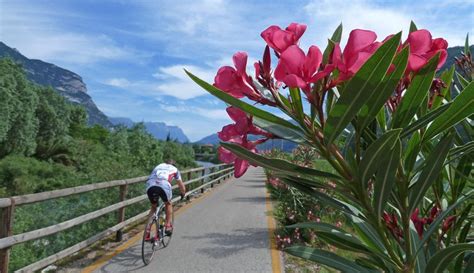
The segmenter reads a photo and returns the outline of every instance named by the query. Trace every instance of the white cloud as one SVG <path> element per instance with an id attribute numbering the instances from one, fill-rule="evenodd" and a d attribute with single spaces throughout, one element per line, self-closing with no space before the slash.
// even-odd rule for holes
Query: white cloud
<path id="1" fill-rule="evenodd" d="M 208 69 L 191 65 L 174 65 L 170 66 L 159 67 L 157 72 L 152 75 L 156 80 L 133 81 L 125 78 L 112 78 L 104 81 L 101 83 L 111 86 L 120 88 L 141 95 L 152 96 L 156 98 L 163 95 L 171 96 L 181 100 L 185 100 L 195 98 L 206 94 L 208 93 L 188 77 L 184 71 L 186 69 L 207 82 L 212 83 L 217 69 Z"/>
<path id="2" fill-rule="evenodd" d="M 400 3 L 396 5 L 380 4 L 374 1 L 362 0 L 355 0 L 348 3 L 344 1 L 318 0 L 311 0 L 304 8 L 309 20 L 307 33 L 304 35 L 303 46 L 316 43 L 321 47 L 326 46 L 326 39 L 330 37 L 338 25 L 342 22 L 344 29 L 342 41 L 346 41 L 350 30 L 358 28 L 373 30 L 378 34 L 378 39 L 382 40 L 388 35 L 396 33 L 403 30 L 405 38 L 406 37 L 411 19 L 417 24 L 419 28 L 429 29 L 434 37 L 442 37 L 449 41 L 450 46 L 458 45 L 462 45 L 465 36 L 465 32 L 472 31 L 473 26 L 472 21 L 473 14 L 471 13 L 471 23 L 458 28 L 453 28 L 452 25 L 457 23 L 464 18 L 450 18 L 451 15 L 440 5 L 428 2 Z M 449 3 L 450 7 L 455 4 Z"/>
<path id="3" fill-rule="evenodd" d="M 161 110 L 172 113 L 186 113 L 191 115 L 194 114 L 213 120 L 230 120 L 225 109 L 211 109 L 199 107 L 182 105 L 168 105 L 162 104 L 158 106 Z"/>
<path id="4" fill-rule="evenodd" d="M 208 69 L 190 65 L 172 65 L 174 66 L 160 67 L 158 68 L 158 72 L 154 74 L 154 77 L 163 81 L 156 85 L 155 90 L 163 94 L 173 96 L 180 99 L 191 99 L 208 93 L 190 79 L 185 73 L 183 69 L 185 69 L 204 80 L 210 83 L 213 83 L 213 79 L 217 70 L 216 68 Z"/>
<path id="5" fill-rule="evenodd" d="M 122 78 L 114 78 L 107 80 L 104 82 L 107 86 L 108 85 L 125 89 L 131 86 L 131 82 L 129 80 Z"/>

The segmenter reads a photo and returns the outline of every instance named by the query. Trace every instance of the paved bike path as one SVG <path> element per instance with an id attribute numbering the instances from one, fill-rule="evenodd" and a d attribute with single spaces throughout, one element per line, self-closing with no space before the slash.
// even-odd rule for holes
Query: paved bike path
<path id="1" fill-rule="evenodd" d="M 93 272 L 254 272 L 272 272 L 272 262 L 269 235 L 266 201 L 265 177 L 262 168 L 250 168 L 244 176 L 238 179 L 232 179 L 219 186 L 206 196 L 176 216 L 174 234 L 170 245 L 166 248 L 157 251 L 151 264 L 144 266 L 141 257 L 141 240 L 131 247 L 113 258 Z M 274 268 L 278 268 L 279 260 L 274 253 L 273 264 Z"/>

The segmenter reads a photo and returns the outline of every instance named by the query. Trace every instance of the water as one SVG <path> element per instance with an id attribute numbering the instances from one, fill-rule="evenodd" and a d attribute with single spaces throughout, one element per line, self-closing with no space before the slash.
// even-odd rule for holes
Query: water
<path id="1" fill-rule="evenodd" d="M 199 161 L 196 160 L 195 162 L 201 167 L 205 167 L 205 168 L 214 166 L 215 164 L 211 162 Z"/>

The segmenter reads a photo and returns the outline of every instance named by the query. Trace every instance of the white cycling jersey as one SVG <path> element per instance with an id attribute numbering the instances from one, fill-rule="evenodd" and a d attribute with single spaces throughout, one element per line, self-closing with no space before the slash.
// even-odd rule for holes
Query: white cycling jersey
<path id="1" fill-rule="evenodd" d="M 153 186 L 159 186 L 164 189 L 171 191 L 171 183 L 174 179 L 181 180 L 181 176 L 179 170 L 174 166 L 170 164 L 162 163 L 155 167 L 148 179 L 146 185 L 146 190 Z"/>

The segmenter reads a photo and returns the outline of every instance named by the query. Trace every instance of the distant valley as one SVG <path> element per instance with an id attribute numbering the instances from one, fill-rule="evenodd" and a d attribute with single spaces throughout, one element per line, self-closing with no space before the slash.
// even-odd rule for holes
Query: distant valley
<path id="1" fill-rule="evenodd" d="M 22 65 L 29 80 L 37 84 L 45 86 L 50 86 L 69 101 L 73 103 L 82 105 L 86 109 L 88 116 L 88 124 L 93 125 L 97 124 L 107 128 L 117 125 L 123 125 L 130 128 L 136 123 L 127 118 L 107 117 L 96 105 L 88 93 L 86 85 L 83 81 L 81 76 L 73 72 L 49 63 L 39 60 L 27 58 L 17 50 L 8 46 L 0 41 L 0 58 L 7 57 Z M 148 132 L 158 139 L 165 140 L 168 136 L 172 139 L 182 143 L 189 142 L 188 138 L 179 126 L 169 126 L 162 122 L 144 122 Z"/>

